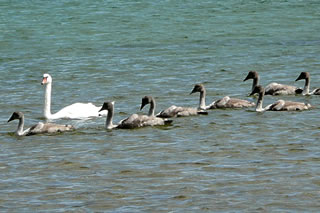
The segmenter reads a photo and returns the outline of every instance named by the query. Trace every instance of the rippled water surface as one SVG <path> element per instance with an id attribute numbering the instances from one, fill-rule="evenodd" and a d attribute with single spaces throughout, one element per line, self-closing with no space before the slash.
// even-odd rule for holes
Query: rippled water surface
<path id="1" fill-rule="evenodd" d="M 186 0 L 168 1 L 88 1 L 68 0 L 46 1 L 33 0 L 23 1 L 4 1 L 0 3 L 0 212 L 63 212 L 67 211 L 86 212 L 304 212 L 318 212 L 320 208 L 320 150 L 319 146 L 320 130 L 320 97 L 291 96 L 281 98 L 310 103 L 317 108 L 303 112 L 276 112 L 256 113 L 254 109 L 238 110 L 212 110 L 209 115 L 175 119 L 171 126 L 128 130 L 104 130 L 105 119 L 80 120 L 59 120 L 55 122 L 73 124 L 78 129 L 71 133 L 25 137 L 17 137 L 12 134 L 16 128 L 17 122 L 6 123 L 13 111 L 21 111 L 25 113 L 27 127 L 43 119 L 44 92 L 41 83 L 43 73 L 50 73 L 53 78 L 52 111 L 56 112 L 64 106 L 77 102 L 92 102 L 98 106 L 107 100 L 115 101 L 115 122 L 139 111 L 141 98 L 146 95 L 153 95 L 157 102 L 157 112 L 173 104 L 181 106 L 198 106 L 198 94 L 189 95 L 195 83 L 204 83 L 207 89 L 207 103 L 227 95 L 257 101 L 248 95 L 252 82 L 242 82 L 249 70 L 258 70 L 263 86 L 273 81 L 303 87 L 303 82 L 294 81 L 303 70 L 311 73 L 311 87 L 320 87 L 320 2 L 315 0 L 267 1 L 192 1 Z M 265 104 L 269 104 L 281 97 L 265 97 Z M 140 113 L 148 113 L 146 108 Z"/>

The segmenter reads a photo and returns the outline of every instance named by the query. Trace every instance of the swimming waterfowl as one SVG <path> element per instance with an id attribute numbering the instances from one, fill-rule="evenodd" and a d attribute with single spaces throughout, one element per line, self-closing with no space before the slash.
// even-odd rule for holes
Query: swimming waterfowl
<path id="1" fill-rule="evenodd" d="M 71 105 L 67 106 L 63 108 L 59 111 L 57 113 L 51 114 L 51 99 L 52 81 L 52 77 L 48 74 L 44 74 L 43 76 L 42 85 L 45 85 L 45 97 L 44 108 L 43 112 L 46 119 L 59 119 L 63 118 L 68 119 L 83 119 L 87 118 L 98 117 L 102 115 L 106 115 L 106 111 L 102 112 L 98 112 L 101 107 L 96 106 L 91 103 L 75 103 Z"/>
<path id="2" fill-rule="evenodd" d="M 265 107 L 263 107 L 263 103 L 265 92 L 264 88 L 260 85 L 256 86 L 250 95 L 254 95 L 256 93 L 260 94 L 257 102 L 256 109 L 257 112 L 272 111 L 296 111 L 307 110 L 311 108 L 311 105 L 309 104 L 304 103 L 300 102 L 296 102 L 280 100 L 276 101 L 276 102 Z"/>
<path id="3" fill-rule="evenodd" d="M 308 72 L 301 72 L 301 73 L 296 80 L 296 81 L 303 80 L 304 78 L 305 82 L 304 88 L 302 94 L 303 95 L 320 95 L 320 88 L 317 88 L 315 89 L 311 92 L 309 92 L 310 88 L 310 73 Z"/>
<path id="4" fill-rule="evenodd" d="M 182 117 L 184 117 L 197 115 L 202 114 L 206 115 L 209 113 L 205 111 L 205 104 L 203 101 L 204 99 L 202 98 L 206 95 L 204 93 L 200 93 L 200 101 L 199 106 L 198 108 L 188 107 L 180 107 L 173 105 L 170 107 L 162 111 L 155 116 L 163 118 Z M 189 93 L 192 94 L 192 93 L 193 92 Z"/>
<path id="5" fill-rule="evenodd" d="M 23 129 L 24 127 L 24 114 L 21 112 L 14 112 L 9 119 L 8 122 L 18 119 L 19 121 L 18 127 L 16 131 L 15 132 L 16 135 L 21 136 L 27 136 L 37 134 L 51 133 L 55 133 L 69 131 L 74 130 L 74 127 L 71 125 L 63 125 L 51 123 L 44 123 L 40 122 L 37 124 L 25 130 Z"/>
<path id="6" fill-rule="evenodd" d="M 276 83 L 271 83 L 265 87 L 265 95 L 288 95 L 301 94 L 303 90 L 294 86 L 287 85 Z M 243 81 L 250 80 L 248 79 L 253 79 L 252 90 L 251 89 L 251 93 L 254 89 L 259 83 L 260 78 L 258 72 L 254 71 L 249 71 L 248 75 L 247 76 Z"/>
<path id="7" fill-rule="evenodd" d="M 190 94 L 197 92 L 201 93 L 200 94 L 200 99 L 199 108 L 204 110 L 213 109 L 217 109 L 236 108 L 242 108 L 251 107 L 255 106 L 255 103 L 240 99 L 235 98 L 231 98 L 228 96 L 223 97 L 223 98 L 213 102 L 210 105 L 206 106 L 206 100 L 205 102 L 206 94 L 206 90 L 203 84 L 196 84 Z"/>
<path id="8" fill-rule="evenodd" d="M 172 123 L 172 120 L 165 119 L 156 117 L 154 114 L 155 112 L 155 106 L 156 106 L 154 98 L 150 96 L 146 96 L 142 98 L 142 101 L 140 109 L 141 110 L 148 104 L 150 104 L 149 112 L 148 115 L 142 115 L 134 114 L 125 119 L 120 121 L 119 124 L 115 125 L 113 124 L 114 108 L 114 102 L 105 102 L 100 110 L 107 110 L 108 112 L 107 118 L 106 121 L 106 128 L 108 129 L 119 128 L 126 129 L 130 129 L 148 126 L 152 126 L 165 125 Z"/>

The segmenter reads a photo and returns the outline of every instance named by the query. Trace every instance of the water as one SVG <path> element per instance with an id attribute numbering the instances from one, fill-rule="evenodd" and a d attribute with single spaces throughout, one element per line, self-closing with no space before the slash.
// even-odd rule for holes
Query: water
<path id="1" fill-rule="evenodd" d="M 0 8 L 0 151 L 0 211 L 5 212 L 81 211 L 86 212 L 238 212 L 318 212 L 320 207 L 320 188 L 319 109 L 302 112 L 275 112 L 257 113 L 253 110 L 215 110 L 204 116 L 175 119 L 172 126 L 129 130 L 105 131 L 103 118 L 84 121 L 59 120 L 58 123 L 69 123 L 76 126 L 77 131 L 53 136 L 43 135 L 28 137 L 16 137 L 11 134 L 16 128 L 17 122 L 6 123 L 13 111 L 18 110 L 25 113 L 27 127 L 43 119 L 42 112 L 44 93 L 40 84 L 43 73 L 50 73 L 53 78 L 52 111 L 56 112 L 64 106 L 77 102 L 92 102 L 98 106 L 107 100 L 115 100 L 115 122 L 139 110 L 141 98 L 146 94 L 156 97 L 158 111 L 171 105 L 194 106 L 198 104 L 198 94 L 189 95 L 195 83 L 204 83 L 207 89 L 207 103 L 227 95 L 252 100 L 246 96 L 250 90 L 251 82 L 242 82 L 249 70 L 257 70 L 261 77 L 261 84 L 265 85 L 274 81 L 303 87 L 303 82 L 293 82 L 303 70 L 311 73 L 311 87 L 320 87 L 320 37 L 320 3 L 316 1 L 200 1 L 179 0 L 175 1 L 99 1 L 93 2 L 60 0 L 56 1 L 29 1 L 0 1 Z M 282 99 L 307 102 L 319 108 L 319 97 L 291 96 Z M 267 96 L 264 104 L 270 103 L 280 98 Z"/>

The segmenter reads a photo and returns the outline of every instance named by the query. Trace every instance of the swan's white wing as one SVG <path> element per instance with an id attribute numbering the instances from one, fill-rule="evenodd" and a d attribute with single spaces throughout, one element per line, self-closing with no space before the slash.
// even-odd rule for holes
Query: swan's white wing
<path id="1" fill-rule="evenodd" d="M 67 106 L 62 109 L 56 113 L 52 115 L 53 119 L 61 118 L 76 119 L 81 119 L 93 117 L 98 117 L 101 115 L 105 115 L 108 113 L 105 111 L 103 111 L 99 113 L 99 110 L 102 108 L 96 106 L 91 103 L 74 103 L 74 104 Z"/>

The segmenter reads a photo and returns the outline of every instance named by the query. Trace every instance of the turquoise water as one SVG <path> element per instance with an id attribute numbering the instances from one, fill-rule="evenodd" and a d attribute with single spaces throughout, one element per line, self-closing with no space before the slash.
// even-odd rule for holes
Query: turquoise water
<path id="1" fill-rule="evenodd" d="M 318 108 L 303 112 L 276 112 L 256 113 L 254 109 L 238 110 L 212 110 L 208 116 L 175 119 L 172 126 L 129 130 L 105 131 L 105 119 L 94 119 L 86 121 L 57 120 L 58 123 L 74 124 L 78 131 L 53 136 L 43 135 L 19 138 L 11 134 L 16 128 L 17 123 L 6 123 L 12 112 L 18 110 L 24 112 L 27 127 L 43 119 L 42 111 L 44 99 L 44 92 L 41 83 L 43 73 L 50 73 L 53 78 L 52 111 L 56 112 L 63 107 L 76 102 L 92 102 L 98 106 L 107 100 L 115 101 L 115 122 L 139 111 L 141 98 L 146 95 L 153 95 L 157 102 L 157 112 L 173 104 L 181 106 L 197 106 L 199 97 L 195 94 L 189 95 L 195 83 L 205 83 L 208 103 L 226 95 L 256 101 L 248 96 L 252 82 L 242 82 L 249 70 L 258 70 L 263 86 L 273 81 L 303 87 L 303 82 L 293 82 L 303 70 L 311 73 L 311 87 L 320 87 L 320 2 L 316 1 L 181 1 L 98 1 L 94 2 L 74 1 L 0 1 L 0 8 L 0 211 L 5 212 L 81 211 L 86 212 L 269 212 L 319 212 L 320 167 L 319 130 L 319 97 L 294 96 L 281 98 L 288 100 L 308 102 Z M 280 98 L 267 96 L 265 100 L 265 106 Z"/>

